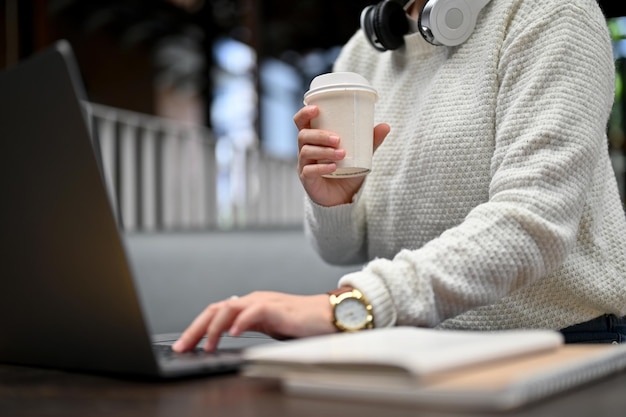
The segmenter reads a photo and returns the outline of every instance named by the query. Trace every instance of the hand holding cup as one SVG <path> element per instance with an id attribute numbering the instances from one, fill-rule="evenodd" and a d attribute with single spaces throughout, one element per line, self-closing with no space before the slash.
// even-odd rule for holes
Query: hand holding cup
<path id="1" fill-rule="evenodd" d="M 352 73 L 331 73 L 316 77 L 311 84 L 311 88 L 305 95 L 305 105 L 294 117 L 294 121 L 299 130 L 298 139 L 299 143 L 298 170 L 302 184 L 313 201 L 324 206 L 332 206 L 351 202 L 354 195 L 362 184 L 366 174 L 370 172 L 373 152 L 383 141 L 391 128 L 385 123 L 374 126 L 374 104 L 377 98 L 376 92 L 362 76 Z"/>

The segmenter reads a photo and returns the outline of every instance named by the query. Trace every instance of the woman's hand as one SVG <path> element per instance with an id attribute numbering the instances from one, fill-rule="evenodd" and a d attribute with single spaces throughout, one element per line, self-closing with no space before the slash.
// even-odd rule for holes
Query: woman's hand
<path id="1" fill-rule="evenodd" d="M 246 331 L 257 331 L 279 339 L 295 338 L 333 333 L 336 329 L 332 323 L 332 308 L 327 294 L 308 296 L 299 296 L 273 292 L 255 292 L 241 298 L 233 298 L 209 305 L 192 323 L 173 346 L 174 351 L 183 352 L 194 348 L 203 336 L 207 336 L 207 340 L 204 346 L 204 350 L 211 351 L 217 347 L 221 334 L 227 332 L 233 336 L 237 336 Z"/>
<path id="2" fill-rule="evenodd" d="M 298 138 L 299 153 L 298 158 L 298 173 L 305 190 L 311 199 L 317 204 L 328 207 L 343 204 L 350 203 L 353 197 L 363 183 L 365 177 L 344 178 L 338 179 L 322 177 L 333 172 L 338 168 L 336 162 L 341 160 L 346 156 L 344 149 L 339 148 L 340 139 L 335 133 L 311 128 L 311 120 L 319 115 L 319 109 L 315 106 L 305 106 L 294 115 L 294 121 L 299 131 Z M 390 130 L 389 124 L 378 124 L 374 129 L 374 151 L 380 146 Z M 332 161 L 322 163 L 318 161 Z"/>

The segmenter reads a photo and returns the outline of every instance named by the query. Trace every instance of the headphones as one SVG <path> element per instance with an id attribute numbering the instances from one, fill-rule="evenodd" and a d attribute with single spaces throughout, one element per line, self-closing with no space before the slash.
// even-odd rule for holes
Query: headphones
<path id="1" fill-rule="evenodd" d="M 414 0 L 385 0 L 378 4 L 366 7 L 362 12 L 360 18 L 361 26 L 372 46 L 379 51 L 394 50 L 404 45 L 404 35 L 419 31 L 426 41 L 434 45 L 455 46 L 460 45 L 468 39 L 474 30 L 478 15 L 490 0 L 428 0 L 420 13 L 419 18 L 417 22 L 406 14 L 406 10 Z"/>

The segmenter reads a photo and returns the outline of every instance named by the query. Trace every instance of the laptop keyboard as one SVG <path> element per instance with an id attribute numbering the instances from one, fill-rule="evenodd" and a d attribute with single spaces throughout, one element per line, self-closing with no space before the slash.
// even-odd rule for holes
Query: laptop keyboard
<path id="1" fill-rule="evenodd" d="M 161 345 L 155 344 L 153 346 L 153 350 L 158 359 L 162 361 L 197 360 L 203 358 L 214 358 L 217 360 L 239 360 L 241 357 L 241 351 L 236 349 L 222 349 L 212 352 L 207 352 L 200 347 L 190 351 L 182 353 L 179 353 L 172 350 L 171 346 L 167 345 Z"/>

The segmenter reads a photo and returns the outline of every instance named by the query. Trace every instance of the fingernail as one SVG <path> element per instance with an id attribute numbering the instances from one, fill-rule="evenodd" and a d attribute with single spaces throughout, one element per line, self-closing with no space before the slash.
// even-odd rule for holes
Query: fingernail
<path id="1" fill-rule="evenodd" d="M 178 352 L 178 351 L 182 350 L 183 344 L 181 340 L 177 340 L 172 346 L 172 348 L 173 350 Z"/>
<path id="2" fill-rule="evenodd" d="M 329 139 L 332 145 L 338 145 L 340 140 L 340 138 L 339 137 L 335 135 L 331 135 L 330 137 L 329 135 Z"/>

